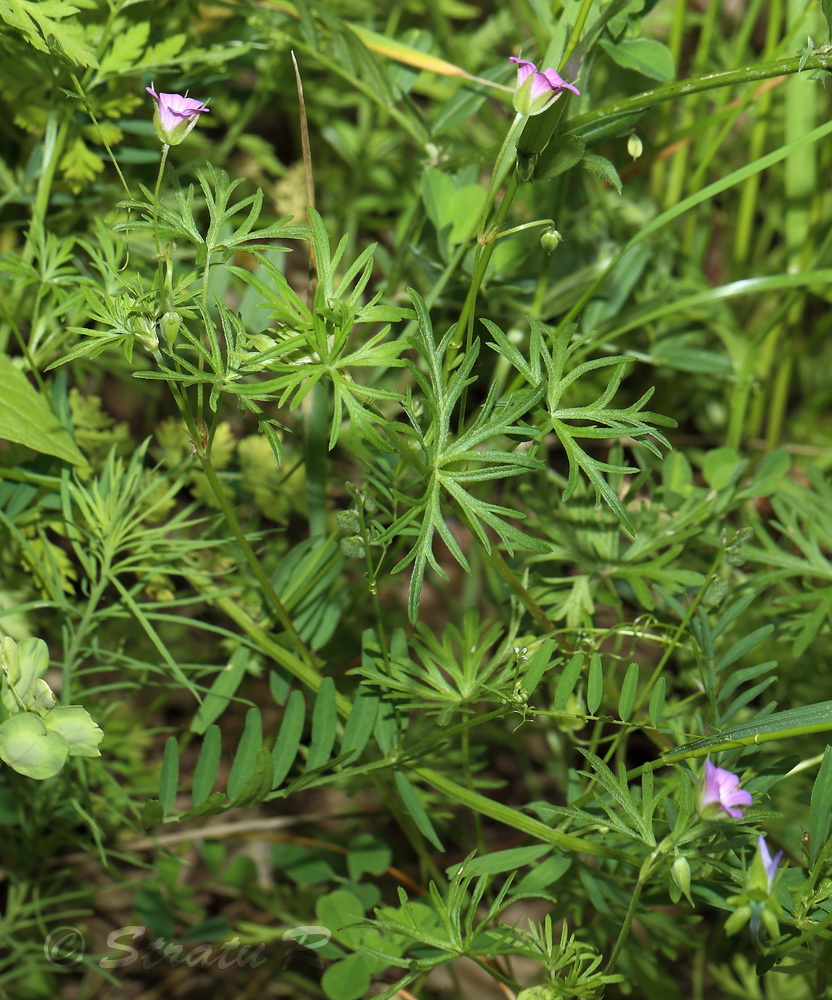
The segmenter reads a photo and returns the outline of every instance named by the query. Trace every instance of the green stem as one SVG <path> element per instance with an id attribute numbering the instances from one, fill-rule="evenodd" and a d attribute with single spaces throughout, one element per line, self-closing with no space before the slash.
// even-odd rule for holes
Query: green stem
<path id="1" fill-rule="evenodd" d="M 449 346 L 445 362 L 446 370 L 451 370 L 454 366 L 464 332 L 466 337 L 466 350 L 470 349 L 473 338 L 473 327 L 477 297 L 495 248 L 494 239 L 514 200 L 519 186 L 519 177 L 515 171 L 511 177 L 491 228 L 495 237 L 483 236 L 483 241 L 478 247 L 470 287 L 461 311 L 456 332 Z"/>
<path id="2" fill-rule="evenodd" d="M 215 497 L 251 571 L 261 586 L 264 596 L 281 624 L 291 638 L 301 658 L 311 670 L 317 672 L 318 668 L 311 652 L 302 639 L 244 533 L 238 519 L 217 475 L 209 456 L 200 453 L 198 448 L 198 454 L 204 471 Z"/>
<path id="3" fill-rule="evenodd" d="M 640 896 L 644 885 L 656 860 L 662 852 L 660 844 L 645 860 L 640 869 L 638 880 L 635 888 L 623 923 L 609 959 L 605 968 L 605 974 L 610 974 L 614 969 L 621 951 L 629 934 L 636 912 Z"/>
<path id="4" fill-rule="evenodd" d="M 65 144 L 69 129 L 69 120 L 66 116 L 59 126 L 55 124 L 58 113 L 57 108 L 54 104 L 50 111 L 42 147 L 42 165 L 32 215 L 31 232 L 43 231 L 55 173 Z M 23 251 L 23 260 L 30 264 L 34 253 L 34 248 L 30 237 Z"/>
<path id="5" fill-rule="evenodd" d="M 313 655 L 300 636 L 281 600 L 251 546 L 218 477 L 210 458 L 201 444 L 198 431 L 184 395 L 175 383 L 167 382 L 187 427 L 209 485 L 251 571 L 261 586 L 263 594 L 278 620 L 290 637 L 306 667 L 317 676 L 319 671 Z"/>
<path id="6" fill-rule="evenodd" d="M 441 773 L 429 768 L 414 764 L 409 766 L 411 773 L 447 796 L 450 801 L 478 812 L 494 820 L 542 841 L 575 853 L 615 859 L 631 865 L 638 863 L 630 853 L 559 831 L 515 809 L 466 788 Z"/>
<path id="7" fill-rule="evenodd" d="M 369 531 L 366 524 L 362 498 L 355 496 L 361 530 L 361 535 L 364 548 L 367 571 L 368 588 L 372 598 L 376 621 L 377 636 L 386 672 L 390 675 L 391 667 L 381 607 L 379 600 L 377 577 L 379 567 L 373 565 L 370 549 L 370 542 Z"/>
<path id="8" fill-rule="evenodd" d="M 724 549 L 720 548 L 705 579 L 685 616 L 679 624 L 671 640 L 648 681 L 635 703 L 634 710 L 640 709 L 648 698 L 655 684 L 662 672 L 669 658 L 675 649 L 682 635 L 699 606 L 719 566 L 724 554 Z"/>
<path id="9" fill-rule="evenodd" d="M 514 161 L 516 154 L 511 145 L 514 137 L 520 125 L 525 122 L 526 116 L 518 113 L 509 128 L 496 158 L 477 230 L 479 242 L 484 242 L 482 238 L 485 233 L 488 219 L 495 200 L 498 188 L 503 181 L 506 173 Z"/>
<path id="10" fill-rule="evenodd" d="M 666 101 L 720 87 L 732 86 L 800 72 L 801 56 L 768 61 L 751 67 L 714 73 L 708 73 L 674 82 L 636 96 L 611 103 L 571 120 L 569 124 L 568 134 L 583 134 L 602 121 L 630 115 L 635 112 L 648 110 Z M 815 69 L 832 70 L 832 52 L 814 52 L 806 61 L 803 70 L 807 73 Z"/>
<path id="11" fill-rule="evenodd" d="M 170 147 L 168 144 L 163 144 L 158 174 L 154 190 L 153 215 L 153 224 L 156 247 L 156 255 L 161 265 L 162 250 L 158 219 L 159 198 L 163 176 Z"/>

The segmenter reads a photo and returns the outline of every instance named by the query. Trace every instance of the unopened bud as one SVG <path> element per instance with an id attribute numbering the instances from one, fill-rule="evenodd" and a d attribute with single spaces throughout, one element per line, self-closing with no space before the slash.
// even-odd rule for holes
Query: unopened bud
<path id="1" fill-rule="evenodd" d="M 683 856 L 677 856 L 671 867 L 671 876 L 674 883 L 692 906 L 694 905 L 690 895 L 690 884 L 691 880 L 690 867 L 688 860 Z"/>
<path id="2" fill-rule="evenodd" d="M 643 152 L 643 143 L 639 136 L 635 133 L 632 133 L 629 137 L 627 147 L 629 155 L 635 160 L 641 156 Z"/>
<path id="3" fill-rule="evenodd" d="M 134 335 L 139 342 L 149 351 L 155 351 L 158 347 L 159 341 L 153 325 L 146 317 L 140 316 L 134 318 L 132 325 Z"/>
<path id="4" fill-rule="evenodd" d="M 168 350 L 172 350 L 182 323 L 182 317 L 176 311 L 168 311 L 162 316 L 159 324 L 163 334 Z"/>
<path id="5" fill-rule="evenodd" d="M 550 254 L 558 247 L 562 240 L 561 234 L 552 226 L 547 229 L 540 237 L 540 244 L 545 251 Z"/>

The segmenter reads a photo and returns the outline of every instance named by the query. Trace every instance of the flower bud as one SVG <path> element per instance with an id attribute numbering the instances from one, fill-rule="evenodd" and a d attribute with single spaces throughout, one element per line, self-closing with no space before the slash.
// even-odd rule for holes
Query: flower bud
<path id="1" fill-rule="evenodd" d="M 160 325 L 168 350 L 172 350 L 182 323 L 182 318 L 177 312 L 168 310 L 161 318 Z"/>
<path id="2" fill-rule="evenodd" d="M 692 907 L 694 905 L 690 893 L 690 885 L 691 879 L 689 862 L 685 857 L 680 855 L 674 861 L 671 867 L 671 877 L 675 885 L 685 897 Z"/>
<path id="3" fill-rule="evenodd" d="M 635 133 L 632 133 L 629 137 L 627 147 L 629 155 L 635 160 L 641 156 L 643 152 L 643 143 L 639 136 Z"/>
<path id="4" fill-rule="evenodd" d="M 159 341 L 153 325 L 146 317 L 138 316 L 133 319 L 132 326 L 134 337 L 149 351 L 155 351 L 158 347 Z"/>
<path id="5" fill-rule="evenodd" d="M 541 246 L 549 255 L 558 247 L 562 240 L 561 234 L 552 225 L 541 235 L 540 240 Z"/>

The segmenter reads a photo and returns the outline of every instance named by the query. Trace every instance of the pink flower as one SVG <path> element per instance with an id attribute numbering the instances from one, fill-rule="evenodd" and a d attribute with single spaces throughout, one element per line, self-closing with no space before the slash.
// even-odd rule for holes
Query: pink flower
<path id="1" fill-rule="evenodd" d="M 145 88 L 155 101 L 154 126 L 159 139 L 167 145 L 179 145 L 196 124 L 200 114 L 208 112 L 209 108 L 200 102 L 178 94 L 156 93 L 152 86 Z"/>
<path id="2" fill-rule="evenodd" d="M 750 806 L 753 801 L 751 794 L 739 787 L 739 776 L 727 770 L 717 767 L 708 760 L 706 760 L 704 773 L 697 787 L 697 805 L 700 816 L 704 819 L 722 819 L 724 813 L 733 818 L 741 819 L 744 813 L 738 806 Z"/>
<path id="3" fill-rule="evenodd" d="M 509 59 L 518 65 L 517 86 L 513 100 L 515 109 L 518 113 L 529 116 L 540 114 L 544 111 L 567 89 L 579 96 L 580 92 L 575 86 L 564 81 L 556 71 L 550 68 L 539 72 L 535 64 L 515 57 Z"/>

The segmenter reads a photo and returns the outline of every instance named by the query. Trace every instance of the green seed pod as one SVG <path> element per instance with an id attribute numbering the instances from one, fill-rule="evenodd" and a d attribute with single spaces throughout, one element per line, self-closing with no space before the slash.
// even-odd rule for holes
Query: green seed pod
<path id="1" fill-rule="evenodd" d="M 643 143 L 639 136 L 635 133 L 631 133 L 629 137 L 627 146 L 629 155 L 635 160 L 641 156 L 643 151 Z"/>
<path id="2" fill-rule="evenodd" d="M 340 546 L 343 553 L 350 558 L 364 558 L 366 553 L 363 539 L 357 535 L 352 535 L 341 539 Z"/>
<path id="3" fill-rule="evenodd" d="M 358 535 L 361 530 L 361 525 L 358 513 L 352 509 L 337 512 L 336 517 L 336 522 L 340 531 L 350 535 Z"/>

